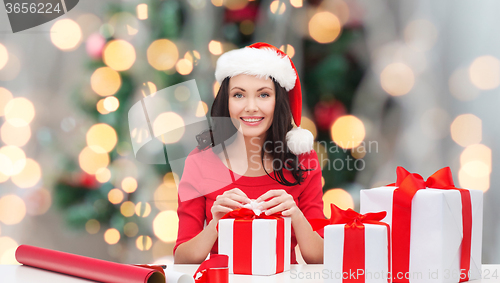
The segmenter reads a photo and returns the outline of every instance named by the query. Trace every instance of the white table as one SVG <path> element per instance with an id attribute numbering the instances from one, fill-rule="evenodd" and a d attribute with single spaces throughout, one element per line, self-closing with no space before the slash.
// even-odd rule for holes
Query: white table
<path id="1" fill-rule="evenodd" d="M 13 265 L 0 265 L 0 283 L 76 283 L 93 282 L 61 274 L 25 266 Z M 229 282 L 236 283 L 277 283 L 286 282 L 290 283 L 315 282 L 323 282 L 323 279 L 319 278 L 323 273 L 323 265 L 292 265 L 291 270 L 280 274 L 269 276 L 230 275 Z M 479 280 L 469 281 L 472 283 L 487 283 L 500 282 L 500 265 L 482 265 L 483 275 L 483 279 Z M 176 271 L 193 275 L 199 265 L 174 265 L 169 267 Z M 308 275 L 312 277 L 316 275 L 316 279 L 306 279 Z M 496 274 L 497 278 L 494 277 Z"/>

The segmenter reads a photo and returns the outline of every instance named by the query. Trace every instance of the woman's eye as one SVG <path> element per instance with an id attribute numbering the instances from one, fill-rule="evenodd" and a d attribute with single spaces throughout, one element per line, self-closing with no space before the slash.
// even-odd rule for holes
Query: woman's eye
<path id="1" fill-rule="evenodd" d="M 233 95 L 233 97 L 240 98 L 242 97 L 242 94 L 238 93 L 237 93 Z"/>
<path id="2" fill-rule="evenodd" d="M 265 97 L 269 97 L 270 95 L 266 93 L 261 93 L 260 95 L 265 98 Z"/>

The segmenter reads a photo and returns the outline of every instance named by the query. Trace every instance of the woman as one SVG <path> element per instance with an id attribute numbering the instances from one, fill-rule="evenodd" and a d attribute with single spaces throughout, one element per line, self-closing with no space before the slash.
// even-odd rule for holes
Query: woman
<path id="1" fill-rule="evenodd" d="M 183 175 L 179 187 L 179 224 L 178 237 L 174 250 L 175 263 L 201 263 L 209 253 L 217 253 L 218 247 L 216 226 L 219 219 L 225 214 L 255 200 L 262 203 L 258 207 L 268 215 L 279 212 L 292 218 L 291 264 L 296 263 L 295 247 L 298 243 L 303 258 L 308 263 L 323 263 L 323 230 L 314 233 L 306 218 L 324 218 L 322 196 L 321 171 L 316 153 L 312 148 L 313 137 L 310 132 L 299 127 L 292 130 L 292 116 L 296 125 L 300 125 L 301 111 L 301 91 L 299 78 L 292 61 L 287 55 L 271 45 L 264 43 L 257 43 L 248 47 L 224 53 L 217 61 L 216 76 L 221 86 L 212 107 L 213 131 L 207 131 L 197 136 L 199 145 L 187 158 Z M 229 171 L 232 182 L 220 182 Z"/>

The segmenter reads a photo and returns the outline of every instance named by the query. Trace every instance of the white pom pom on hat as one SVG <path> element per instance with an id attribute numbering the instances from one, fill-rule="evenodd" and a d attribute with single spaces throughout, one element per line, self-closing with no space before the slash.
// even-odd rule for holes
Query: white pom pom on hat
<path id="1" fill-rule="evenodd" d="M 307 153 L 313 150 L 314 137 L 310 131 L 300 128 L 302 107 L 302 95 L 300 82 L 297 71 L 292 61 L 288 55 L 274 46 L 263 42 L 258 42 L 243 48 L 230 51 L 223 54 L 218 58 L 215 74 L 216 79 L 220 84 L 226 78 L 235 76 L 241 74 L 253 75 L 264 78 L 271 77 L 275 79 L 289 94 L 289 101 L 293 119 L 297 127 L 287 133 L 286 138 L 289 150 L 296 155 Z"/>

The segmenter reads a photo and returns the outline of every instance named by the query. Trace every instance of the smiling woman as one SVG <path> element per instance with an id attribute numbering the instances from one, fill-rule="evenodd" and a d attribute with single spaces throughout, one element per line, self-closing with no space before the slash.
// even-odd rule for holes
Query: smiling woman
<path id="1" fill-rule="evenodd" d="M 265 43 L 257 43 L 245 48 L 231 51 L 221 55 L 217 62 L 216 77 L 221 86 L 211 108 L 212 128 L 198 135 L 198 147 L 190 153 L 186 161 L 182 178 L 179 184 L 179 228 L 174 253 L 175 263 L 200 263 L 211 253 L 218 254 L 218 234 L 216 226 L 221 217 L 233 210 L 239 208 L 255 199 L 261 203 L 260 209 L 268 215 L 280 213 L 291 218 L 292 228 L 291 251 L 291 263 L 297 263 L 295 256 L 295 245 L 299 245 L 304 260 L 308 263 L 323 263 L 323 230 L 314 233 L 306 218 L 324 218 L 320 167 L 308 168 L 303 164 L 319 164 L 316 153 L 312 148 L 313 136 L 309 131 L 300 128 L 301 114 L 301 91 L 299 78 L 290 58 L 275 47 Z M 229 172 L 233 182 L 220 182 Z M 292 119 L 298 127 L 293 128 Z"/>

